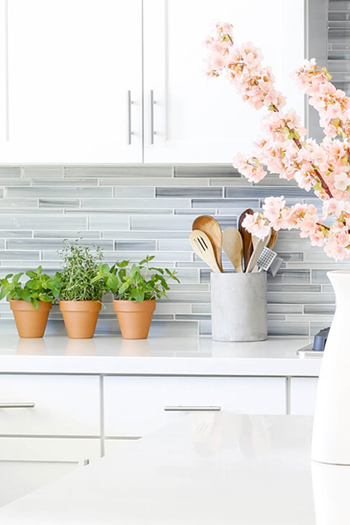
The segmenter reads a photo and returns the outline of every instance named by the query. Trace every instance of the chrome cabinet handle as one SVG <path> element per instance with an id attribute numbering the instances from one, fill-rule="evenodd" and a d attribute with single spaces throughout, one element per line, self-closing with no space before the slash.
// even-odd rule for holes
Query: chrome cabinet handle
<path id="1" fill-rule="evenodd" d="M 131 127 L 131 104 L 132 106 L 133 102 L 131 99 L 131 92 L 129 89 L 127 92 L 127 144 L 131 146 L 132 141 L 132 137 L 133 133 Z"/>
<path id="2" fill-rule="evenodd" d="M 154 137 L 155 133 L 154 128 L 154 103 L 155 105 L 154 96 L 154 91 L 152 90 L 150 90 L 150 144 L 153 145 L 154 143 Z"/>
<path id="3" fill-rule="evenodd" d="M 33 408 L 35 407 L 35 403 L 31 402 L 26 402 L 28 403 L 0 403 L 0 409 L 15 408 Z"/>
<path id="4" fill-rule="evenodd" d="M 165 406 L 163 411 L 221 411 L 221 407 L 219 406 Z"/>

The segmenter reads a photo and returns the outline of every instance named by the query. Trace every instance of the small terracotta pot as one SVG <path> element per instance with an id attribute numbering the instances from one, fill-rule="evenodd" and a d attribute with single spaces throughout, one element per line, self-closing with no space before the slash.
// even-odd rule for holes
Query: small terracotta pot
<path id="1" fill-rule="evenodd" d="M 59 303 L 60 310 L 62 311 L 65 326 L 69 337 L 75 339 L 88 339 L 93 338 L 97 322 L 99 312 L 101 308 L 101 303 L 97 301 L 61 301 Z"/>
<path id="2" fill-rule="evenodd" d="M 49 312 L 52 306 L 51 303 L 39 301 L 39 306 L 36 310 L 32 304 L 22 300 L 10 300 L 10 306 L 13 312 L 19 336 L 23 338 L 39 338 L 43 337 L 47 323 Z"/>
<path id="3" fill-rule="evenodd" d="M 116 312 L 123 339 L 145 339 L 148 337 L 149 329 L 151 324 L 153 313 L 156 307 L 156 300 L 148 300 L 141 302 L 142 303 L 126 300 L 113 300 L 113 307 Z"/>

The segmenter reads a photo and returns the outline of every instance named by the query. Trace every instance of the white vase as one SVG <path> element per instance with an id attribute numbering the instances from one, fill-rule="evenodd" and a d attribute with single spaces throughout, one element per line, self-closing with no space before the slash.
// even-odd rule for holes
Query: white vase
<path id="1" fill-rule="evenodd" d="M 317 392 L 317 396 L 313 430 L 312 447 L 312 459 L 319 462 L 331 464 L 350 465 L 350 315 L 350 270 L 341 270 L 326 273 L 332 284 L 336 297 L 336 311 L 326 345 L 322 362 Z"/>

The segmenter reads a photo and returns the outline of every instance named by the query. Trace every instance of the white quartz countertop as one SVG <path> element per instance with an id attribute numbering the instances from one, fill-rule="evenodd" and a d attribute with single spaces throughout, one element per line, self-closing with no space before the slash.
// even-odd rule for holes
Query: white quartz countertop
<path id="1" fill-rule="evenodd" d="M 296 351 L 312 341 L 307 339 L 271 338 L 263 342 L 245 343 L 225 343 L 212 341 L 211 337 L 151 337 L 146 340 L 124 340 L 120 337 L 110 336 L 97 336 L 92 339 L 76 340 L 63 336 L 49 336 L 42 339 L 21 339 L 16 335 L 2 335 L 0 343 L 0 373 L 35 373 L 143 375 L 216 375 L 295 376 L 318 377 L 322 359 L 298 357 Z"/>
<path id="2" fill-rule="evenodd" d="M 0 509 L 0 523 L 5 525 L 75 525 L 79 524 L 96 525 L 285 525 L 348 525 L 350 519 L 348 497 L 350 467 L 331 467 L 327 465 L 311 464 L 310 453 L 312 418 L 305 416 L 249 416 L 224 412 L 215 414 L 207 412 L 184 416 L 176 423 L 138 441 L 129 443 L 119 451 L 87 467 L 83 467 L 36 491 Z"/>

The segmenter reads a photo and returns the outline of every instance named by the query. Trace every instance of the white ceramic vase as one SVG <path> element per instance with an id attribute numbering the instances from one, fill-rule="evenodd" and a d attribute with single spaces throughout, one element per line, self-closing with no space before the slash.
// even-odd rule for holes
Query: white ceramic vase
<path id="1" fill-rule="evenodd" d="M 350 465 L 350 315 L 350 270 L 341 270 L 326 273 L 331 282 L 336 296 L 336 310 L 324 352 L 318 385 L 313 431 L 312 446 L 312 459 L 319 462 L 337 465 Z"/>

